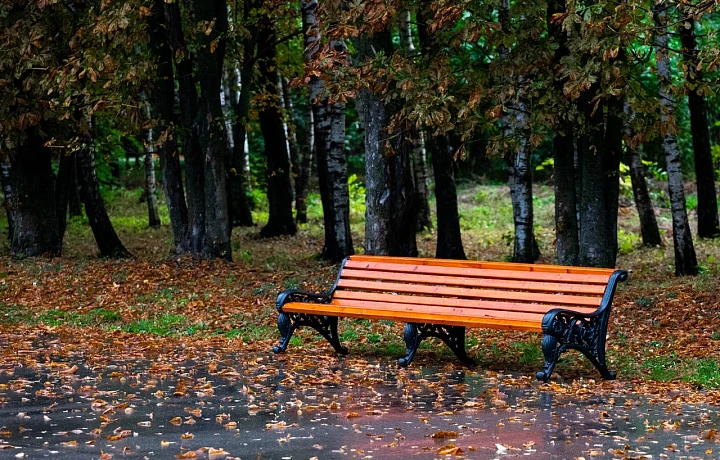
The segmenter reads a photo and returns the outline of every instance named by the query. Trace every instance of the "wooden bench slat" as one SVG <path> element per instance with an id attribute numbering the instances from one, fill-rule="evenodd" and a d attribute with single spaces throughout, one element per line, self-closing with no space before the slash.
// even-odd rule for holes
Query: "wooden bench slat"
<path id="1" fill-rule="evenodd" d="M 533 322 L 541 323 L 544 313 L 539 313 L 508 311 L 458 307 L 440 307 L 431 305 L 400 303 L 378 302 L 366 300 L 353 300 L 343 299 L 334 301 L 333 300 L 332 305 L 344 307 L 350 307 L 385 310 L 395 312 L 402 315 L 407 312 L 442 315 L 447 316 L 472 317 L 494 319 L 506 319 Z"/>
<path id="2" fill-rule="evenodd" d="M 412 283 L 420 283 L 433 285 L 466 286 L 508 290 L 533 291 L 555 293 L 561 292 L 565 293 L 582 294 L 603 295 L 606 285 L 593 285 L 571 284 L 527 281 L 470 278 L 466 277 L 409 273 L 399 272 L 364 270 L 345 268 L 342 273 L 342 278 L 348 278 L 372 280 L 385 280 Z"/>
<path id="3" fill-rule="evenodd" d="M 433 297 L 387 294 L 381 293 L 337 290 L 332 298 L 340 300 L 363 300 L 379 302 L 400 303 L 431 305 L 435 306 L 440 309 L 448 307 L 460 307 L 491 310 L 502 310 L 514 312 L 543 313 L 556 308 L 567 308 L 567 305 L 541 304 L 517 303 L 498 301 L 475 300 L 441 297 Z M 573 310 L 587 314 L 595 313 L 596 308 L 574 308 Z"/>
<path id="4" fill-rule="evenodd" d="M 464 260 L 436 259 L 426 258 L 394 257 L 356 255 L 351 257 L 348 261 L 382 262 L 415 265 L 438 266 L 497 269 L 511 271 L 536 272 L 577 274 L 610 276 L 614 271 L 613 269 L 578 267 L 561 266 L 541 264 L 530 264 L 503 262 L 472 261 Z"/>
<path id="5" fill-rule="evenodd" d="M 558 295 L 509 291 L 499 291 L 435 286 L 419 285 L 373 281 L 362 281 L 347 279 L 340 279 L 337 288 L 342 289 L 361 289 L 378 291 L 412 293 L 454 296 L 464 298 L 473 298 L 507 300 L 547 303 L 578 306 L 599 307 L 601 302 L 600 297 L 588 297 L 569 295 Z"/>
<path id="6" fill-rule="evenodd" d="M 523 321 L 517 320 L 456 316 L 436 314 L 405 312 L 401 315 L 396 312 L 354 307 L 323 304 L 311 304 L 318 309 L 313 314 L 383 320 L 402 321 L 406 322 L 436 324 L 473 327 L 488 327 L 496 329 L 542 332 L 541 324 L 533 321 Z M 288 303 L 283 306 L 283 312 L 308 312 L 308 303 Z"/>
<path id="7" fill-rule="evenodd" d="M 603 290 L 607 284 L 610 274 L 582 274 L 547 272 L 517 271 L 506 269 L 501 270 L 468 266 L 423 265 L 404 263 L 393 263 L 364 260 L 357 260 L 353 257 L 346 262 L 345 268 L 362 269 L 397 272 L 430 274 L 451 275 L 484 278 L 554 282 L 567 283 L 582 283 L 599 285 Z"/>

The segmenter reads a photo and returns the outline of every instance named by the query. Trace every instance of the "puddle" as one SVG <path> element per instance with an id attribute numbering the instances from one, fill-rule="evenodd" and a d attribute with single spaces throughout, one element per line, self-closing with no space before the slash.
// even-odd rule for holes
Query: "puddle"
<path id="1" fill-rule="evenodd" d="M 333 356 L 310 357 L 294 363 L 297 356 L 279 358 L 268 354 L 234 354 L 209 351 L 190 360 L 185 352 L 174 357 L 129 357 L 100 363 L 84 361 L 82 352 L 56 363 L 51 355 L 35 366 L 4 367 L 0 377 L 0 458 L 71 458 L 84 459 L 135 458 L 266 459 L 403 458 L 528 458 L 533 459 L 620 458 L 720 458 L 720 435 L 713 439 L 719 424 L 717 408 L 683 404 L 667 405 L 635 394 L 601 394 L 568 395 L 546 390 L 526 377 L 462 370 L 456 367 L 399 369 L 385 359 L 367 361 L 359 359 L 338 360 Z"/>

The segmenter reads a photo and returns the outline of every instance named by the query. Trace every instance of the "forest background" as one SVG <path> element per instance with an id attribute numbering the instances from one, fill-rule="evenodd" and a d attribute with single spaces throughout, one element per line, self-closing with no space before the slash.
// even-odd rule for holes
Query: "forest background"
<path id="1" fill-rule="evenodd" d="M 82 327 L 132 333 L 181 334 L 216 333 L 254 343 L 272 333 L 272 297 L 289 283 L 322 289 L 335 269 L 326 265 L 353 253 L 506 260 L 633 269 L 631 292 L 621 296 L 615 357 L 630 373 L 718 385 L 718 362 L 710 355 L 720 344 L 717 181 L 720 164 L 720 114 L 716 93 L 720 53 L 715 2 L 576 2 L 444 1 L 286 2 L 251 0 L 140 1 L 2 0 L 0 7 L 0 167 L 7 215 L 2 304 L 6 324 Z M 539 349 L 512 334 L 488 340 L 481 331 L 473 342 L 501 364 L 514 358 L 528 364 L 540 358 Z M 380 332 L 391 325 L 369 325 L 361 343 L 393 342 Z M 122 258 L 121 262 L 94 259 L 90 231 L 101 256 Z M 238 265 L 219 265 L 201 260 L 235 260 Z M 177 282 L 194 276 L 192 288 Z M 671 274 L 695 276 L 672 280 Z"/>

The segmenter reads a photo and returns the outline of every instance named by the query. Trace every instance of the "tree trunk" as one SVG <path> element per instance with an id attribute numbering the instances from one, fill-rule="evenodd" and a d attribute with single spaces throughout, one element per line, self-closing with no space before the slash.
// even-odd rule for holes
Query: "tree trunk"
<path id="1" fill-rule="evenodd" d="M 351 231 L 350 231 L 348 178 L 346 157 L 344 148 L 345 138 L 345 104 L 338 102 L 332 103 L 322 94 L 324 83 L 318 76 L 311 76 L 309 83 L 310 101 L 313 115 L 314 141 L 316 148 L 319 184 L 323 209 L 325 241 L 321 257 L 327 260 L 337 262 L 354 253 Z M 316 0 L 302 1 L 303 28 L 306 32 L 305 38 L 306 52 L 304 58 L 308 64 L 315 58 L 320 38 L 317 9 L 318 5 Z M 330 46 L 333 51 L 343 53 L 347 50 L 343 41 L 331 41 Z"/>
<path id="2" fill-rule="evenodd" d="M 178 94 L 181 114 L 180 118 L 182 149 L 185 159 L 185 174 L 187 198 L 187 232 L 182 245 L 181 251 L 201 255 L 205 239 L 205 210 L 204 159 L 202 149 L 199 142 L 198 117 L 198 98 L 193 71 L 192 59 L 186 46 L 183 35 L 181 14 L 178 2 L 165 3 L 166 32 L 170 48 L 176 59 L 176 63 L 178 86 Z"/>
<path id="3" fill-rule="evenodd" d="M 282 120 L 280 95 L 277 83 L 275 39 L 272 18 L 267 16 L 262 18 L 259 33 L 258 46 L 265 51 L 258 64 L 262 83 L 261 89 L 264 100 L 259 112 L 259 120 L 262 133 L 265 143 L 265 153 L 267 164 L 267 182 L 269 209 L 269 220 L 267 224 L 261 231 L 261 237 L 271 237 L 296 234 L 297 228 L 293 217 L 292 206 L 292 190 L 290 178 L 290 165 L 289 158 Z"/>
<path id="4" fill-rule="evenodd" d="M 238 73 L 241 87 L 239 94 L 235 95 L 231 87 L 232 102 L 235 119 L 233 130 L 234 141 L 229 179 L 230 185 L 230 206 L 233 226 L 249 227 L 254 225 L 250 206 L 248 201 L 246 181 L 250 176 L 245 174 L 247 166 L 245 149 L 247 145 L 246 123 L 250 106 L 252 77 L 254 65 L 247 62 L 253 60 L 255 45 L 246 39 L 245 46 L 252 49 L 245 49 L 245 55 L 242 72 Z"/>
<path id="5" fill-rule="evenodd" d="M 430 153 L 434 175 L 436 204 L 437 226 L 437 235 L 436 258 L 466 259 L 460 229 L 457 193 L 455 178 L 455 165 L 453 152 L 445 135 L 433 135 L 428 128 L 426 145 Z M 433 37 L 427 30 L 427 25 L 423 18 L 423 11 L 417 10 L 417 19 L 420 45 L 425 59 L 430 61 L 436 52 Z"/>
<path id="6" fill-rule="evenodd" d="M 63 240 L 67 224 L 68 209 L 72 194 L 77 195 L 77 178 L 75 162 L 75 154 L 70 152 L 66 153 L 64 152 L 60 154 L 57 180 L 55 190 L 56 214 L 57 218 L 58 230 L 61 242 Z"/>
<path id="7" fill-rule="evenodd" d="M 425 142 L 421 130 L 412 129 L 409 136 L 412 142 L 412 146 L 411 153 L 413 176 L 415 187 L 415 199 L 414 208 L 416 212 L 417 231 L 433 228 L 430 214 L 427 164 Z M 406 55 L 412 54 L 415 50 L 411 30 L 411 14 L 409 10 L 405 10 L 400 13 L 401 17 L 400 32 L 400 40 L 402 48 Z"/>
<path id="8" fill-rule="evenodd" d="M 174 239 L 175 253 L 181 252 L 184 245 L 183 241 L 187 234 L 188 220 L 180 162 L 176 139 L 177 133 L 171 128 L 171 124 L 174 120 L 174 82 L 172 52 L 165 34 L 165 0 L 153 0 L 152 9 L 152 14 L 149 19 L 150 49 L 157 65 L 157 77 L 150 95 L 152 111 L 158 119 L 156 126 L 161 141 L 158 146 L 162 184 Z"/>
<path id="9" fill-rule="evenodd" d="M 605 134 L 604 111 L 605 100 L 592 100 L 599 90 L 598 82 L 580 96 L 580 107 L 585 117 L 585 134 L 578 153 L 580 162 L 580 186 L 581 190 L 580 201 L 579 264 L 583 266 L 613 268 L 616 262 L 617 232 L 616 222 L 617 216 L 617 200 L 619 185 L 618 169 L 619 159 L 615 158 L 606 144 Z"/>
<path id="10" fill-rule="evenodd" d="M 653 16 L 657 30 L 654 40 L 656 55 L 657 70 L 659 81 L 659 95 L 661 106 L 661 121 L 667 126 L 663 141 L 668 177 L 668 186 L 671 204 L 673 228 L 673 238 L 675 257 L 675 275 L 694 275 L 698 273 L 698 266 L 687 215 L 680 156 L 675 133 L 674 118 L 675 102 L 671 93 L 672 77 L 670 60 L 667 53 L 669 37 L 665 32 L 667 25 L 667 15 L 665 5 L 658 0 L 653 6 Z"/>
<path id="11" fill-rule="evenodd" d="M 62 237 L 58 225 L 55 197 L 55 179 L 52 172 L 50 155 L 40 142 L 35 142 L 31 135 L 30 141 L 21 148 L 22 152 L 14 154 L 0 162 L 0 178 L 2 182 L 9 227 L 9 243 L 10 255 L 14 257 L 60 256 L 62 248 Z"/>
<path id="12" fill-rule="evenodd" d="M 701 86 L 704 82 L 703 72 L 698 67 L 700 63 L 695 35 L 695 21 L 691 16 L 682 20 L 679 26 L 683 51 L 683 56 L 687 66 L 687 86 L 696 177 L 698 202 L 697 210 L 698 226 L 698 236 L 702 238 L 712 238 L 720 236 L 720 227 L 718 217 L 718 205 L 715 184 L 715 170 L 712 159 L 706 101 Z M 688 14 L 687 10 L 683 9 L 683 14 Z M 684 27 L 685 22 L 690 27 Z"/>
<path id="13" fill-rule="evenodd" d="M 516 144 L 506 158 L 508 166 L 508 179 L 513 209 L 514 223 L 514 237 L 513 262 L 533 263 L 539 256 L 534 236 L 534 219 L 532 195 L 532 178 L 530 168 L 530 156 L 529 127 L 527 121 L 528 106 L 524 88 L 526 77 L 521 74 L 507 82 L 518 88 L 513 100 L 503 102 L 506 113 L 503 117 L 502 122 L 505 138 Z M 503 0 L 499 12 L 499 17 L 504 32 L 508 34 L 512 33 L 510 23 L 511 19 L 509 0 Z M 499 54 L 506 65 L 510 65 L 511 50 L 502 44 L 499 48 Z"/>
<path id="14" fill-rule="evenodd" d="M 458 203 L 454 167 L 454 157 L 445 135 L 428 135 L 435 182 L 436 209 L 437 219 L 437 235 L 436 258 L 465 260 L 466 258 L 462 241 L 459 220 Z"/>
<path id="15" fill-rule="evenodd" d="M 160 228 L 161 224 L 159 215 L 156 191 L 156 182 L 154 157 L 153 130 L 151 126 L 145 132 L 144 147 L 145 151 L 144 160 L 144 174 L 145 178 L 144 185 L 144 190 L 148 211 L 148 220 L 150 228 Z M 152 123 L 152 118 L 149 106 L 145 106 L 146 123 Z"/>
<path id="16" fill-rule="evenodd" d="M 309 101 L 309 105 L 306 111 L 306 141 L 302 149 L 300 170 L 295 182 L 296 204 L 296 221 L 299 223 L 307 223 L 307 199 L 310 175 L 310 171 L 314 154 L 314 120 L 312 106 L 312 101 Z"/>
<path id="17" fill-rule="evenodd" d="M 386 104 L 379 96 L 362 87 L 357 96 L 360 117 L 364 124 L 364 139 L 366 162 L 366 210 L 365 253 L 374 255 L 417 256 L 415 212 L 413 206 L 415 201 L 413 180 L 410 159 L 410 143 L 405 141 L 405 133 L 397 131 L 388 134 L 387 125 L 399 108 L 393 104 Z M 374 57 L 376 52 L 383 50 L 386 57 L 392 54 L 392 39 L 390 31 L 376 32 L 372 37 L 360 37 L 355 40 L 356 58 L 359 63 Z"/>
<path id="18" fill-rule="evenodd" d="M 205 239 L 202 251 L 204 257 L 232 260 L 232 249 L 230 240 L 231 230 L 228 203 L 227 173 L 229 169 L 227 154 L 227 143 L 224 125 L 224 116 L 220 99 L 221 95 L 222 69 L 225 52 L 225 41 L 224 34 L 227 29 L 227 6 L 225 0 L 193 0 L 193 7 L 196 20 L 209 22 L 214 21 L 214 28 L 208 33 L 198 34 L 199 47 L 197 53 L 198 72 L 196 77 L 200 87 L 199 109 L 200 133 L 199 140 L 204 156 L 205 233 Z"/>
<path id="19" fill-rule="evenodd" d="M 554 175 L 556 246 L 558 261 L 561 265 L 578 265 L 579 257 L 577 205 L 576 186 L 575 151 L 573 139 L 573 124 L 563 117 L 560 121 L 553 140 L 554 154 Z M 566 0 L 549 0 L 547 8 L 547 26 L 550 35 L 558 45 L 553 56 L 552 65 L 554 75 L 553 86 L 557 98 L 561 98 L 565 80 L 558 76 L 562 58 L 569 54 L 567 33 L 562 30 L 562 22 L 556 21 L 556 14 L 562 14 L 566 12 Z M 562 99 L 560 105 L 567 111 L 569 103 Z"/>
<path id="20" fill-rule="evenodd" d="M 284 124 L 290 160 L 292 181 L 295 183 L 295 190 L 297 190 L 297 182 L 302 173 L 301 170 L 301 161 L 296 133 L 297 126 L 293 121 L 293 106 L 291 96 L 289 92 L 289 85 L 287 79 L 278 73 L 278 75 L 282 97 L 284 112 Z M 295 207 L 297 215 L 298 204 L 296 193 Z M 344 126 L 343 128 L 343 136 L 344 134 Z"/>
<path id="21" fill-rule="evenodd" d="M 89 139 L 86 139 L 85 144 L 76 152 L 76 158 L 79 178 L 81 186 L 81 199 L 85 206 L 85 212 L 87 216 L 100 252 L 103 257 L 115 257 L 119 258 L 131 256 L 118 237 L 107 214 L 103 198 L 100 193 L 93 154 L 89 146 Z"/>
<path id="22" fill-rule="evenodd" d="M 630 123 L 634 117 L 634 113 L 630 105 L 625 103 L 625 111 L 628 117 L 628 122 L 626 123 L 627 151 L 626 160 L 629 165 L 631 179 L 634 199 L 639 218 L 643 245 L 650 247 L 662 246 L 662 242 L 654 210 L 648 190 L 646 176 L 645 168 L 642 162 L 641 151 L 642 146 L 635 146 L 630 140 L 633 135 L 630 125 Z"/>

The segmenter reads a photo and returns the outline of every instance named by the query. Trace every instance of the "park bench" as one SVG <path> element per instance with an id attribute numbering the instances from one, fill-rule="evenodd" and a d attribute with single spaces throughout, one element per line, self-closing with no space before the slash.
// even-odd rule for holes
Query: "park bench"
<path id="1" fill-rule="evenodd" d="M 537 332 L 543 332 L 542 348 L 545 360 L 543 370 L 537 373 L 537 379 L 548 381 L 560 354 L 567 349 L 577 349 L 585 355 L 606 379 L 615 379 L 615 373 L 608 370 L 605 358 L 605 342 L 612 301 L 617 283 L 628 279 L 628 273 L 622 270 L 496 262 L 372 256 L 358 255 L 344 259 L 334 286 L 327 293 L 317 294 L 295 290 L 284 291 L 277 297 L 278 325 L 281 336 L 280 344 L 272 348 L 275 353 L 284 352 L 296 328 L 307 325 L 315 329 L 342 355 L 349 350 L 341 345 L 337 331 L 338 317 L 347 317 L 406 322 L 404 337 L 407 355 L 399 360 L 400 365 L 407 366 L 413 359 L 420 343 L 427 337 L 440 338 L 464 364 L 473 365 L 465 350 L 465 327 L 474 327 Z"/>

